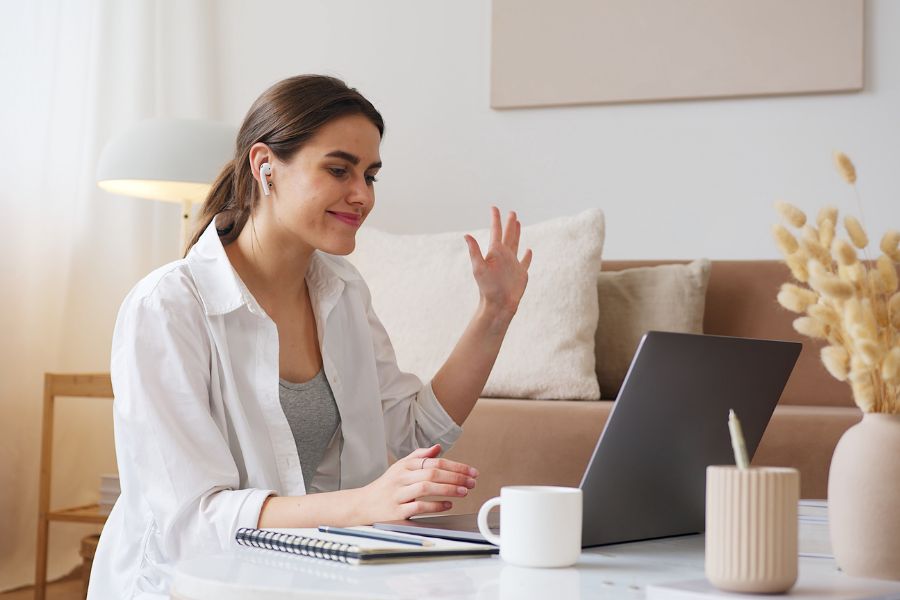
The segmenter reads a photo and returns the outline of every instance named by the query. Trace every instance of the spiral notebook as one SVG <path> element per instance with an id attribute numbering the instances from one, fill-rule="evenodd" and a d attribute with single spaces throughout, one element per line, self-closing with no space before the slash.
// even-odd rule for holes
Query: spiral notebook
<path id="1" fill-rule="evenodd" d="M 432 538 L 433 546 L 418 546 L 366 538 L 325 533 L 313 528 L 281 529 L 262 529 L 240 528 L 235 535 L 236 542 L 241 545 L 289 554 L 299 555 L 352 564 L 449 557 L 489 556 L 497 553 L 499 548 L 483 544 Z M 384 533 L 371 527 L 353 527 L 354 530 Z"/>

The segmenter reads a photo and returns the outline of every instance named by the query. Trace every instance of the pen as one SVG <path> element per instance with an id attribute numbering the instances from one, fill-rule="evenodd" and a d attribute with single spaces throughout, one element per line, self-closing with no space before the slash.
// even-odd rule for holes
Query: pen
<path id="1" fill-rule="evenodd" d="M 417 546 L 430 547 L 434 545 L 432 541 L 419 538 L 397 536 L 389 534 L 364 530 L 351 529 L 326 526 L 319 526 L 318 531 L 326 533 L 367 538 L 385 541 L 408 544 Z"/>
<path id="2" fill-rule="evenodd" d="M 729 422 L 728 422 L 731 439 L 736 465 L 741 469 L 747 469 L 749 465 L 745 443 L 740 423 L 734 411 L 730 409 L 729 414 Z"/>

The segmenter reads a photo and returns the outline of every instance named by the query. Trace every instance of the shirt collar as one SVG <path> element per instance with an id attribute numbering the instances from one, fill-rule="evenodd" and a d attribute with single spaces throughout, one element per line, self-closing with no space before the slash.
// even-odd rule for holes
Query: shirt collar
<path id="1" fill-rule="evenodd" d="M 219 315 L 228 313 L 246 305 L 256 314 L 265 314 L 232 266 L 218 235 L 214 218 L 189 252 L 186 258 L 207 315 Z M 338 257 L 317 251 L 313 253 L 307 273 L 299 276 L 306 276 L 311 292 L 320 298 L 333 298 L 343 290 L 345 282 L 361 278 L 358 272 L 345 261 Z"/>

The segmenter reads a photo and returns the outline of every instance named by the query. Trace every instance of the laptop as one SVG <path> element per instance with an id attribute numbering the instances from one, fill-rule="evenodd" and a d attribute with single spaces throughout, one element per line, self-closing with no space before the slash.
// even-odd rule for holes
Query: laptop
<path id="1" fill-rule="evenodd" d="M 753 456 L 803 346 L 796 342 L 652 331 L 643 336 L 579 485 L 583 492 L 583 547 L 699 533 L 705 528 L 705 470 L 708 465 L 735 463 L 727 424 L 729 409 L 734 409 L 741 422 L 749 458 Z M 425 516 L 406 520 L 374 523 L 375 528 L 436 537 L 484 542 L 474 514 Z M 498 511 L 491 511 L 489 522 L 494 529 L 499 525 Z"/>

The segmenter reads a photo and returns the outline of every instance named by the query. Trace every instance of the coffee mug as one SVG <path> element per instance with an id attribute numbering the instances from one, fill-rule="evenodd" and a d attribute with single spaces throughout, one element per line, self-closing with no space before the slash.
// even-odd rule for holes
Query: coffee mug
<path id="1" fill-rule="evenodd" d="M 500 547 L 500 555 L 503 560 L 514 565 L 529 567 L 564 567 L 572 565 L 578 560 L 581 550 L 582 516 L 582 490 L 575 488 L 548 486 L 506 486 L 501 488 L 501 495 L 485 502 L 478 512 L 478 526 L 481 533 L 489 542 Z M 500 516 L 501 530 L 499 537 L 489 529 L 487 519 L 489 511 L 494 507 L 502 505 Z"/>

